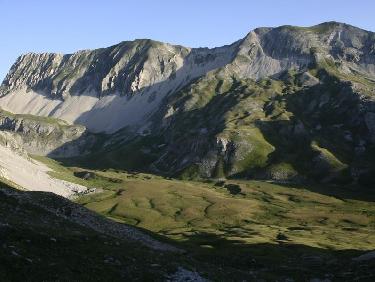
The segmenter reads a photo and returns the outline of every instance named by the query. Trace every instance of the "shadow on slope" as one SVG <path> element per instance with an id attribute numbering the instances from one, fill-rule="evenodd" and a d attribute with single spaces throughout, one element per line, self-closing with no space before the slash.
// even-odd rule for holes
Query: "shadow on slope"
<path id="1" fill-rule="evenodd" d="M 269 155 L 269 165 L 280 164 L 291 165 L 292 169 L 297 172 L 297 176 L 301 176 L 319 183 L 331 183 L 342 185 L 357 183 L 367 188 L 372 188 L 375 183 L 369 177 L 369 173 L 375 171 L 374 144 L 370 127 L 366 119 L 366 114 L 375 107 L 374 103 L 370 101 L 363 101 L 360 94 L 353 91 L 350 83 L 341 81 L 334 77 L 329 75 L 324 71 L 320 71 L 319 75 L 324 83 L 303 89 L 295 93 L 277 96 L 265 105 L 265 112 L 271 119 L 255 122 L 267 141 L 275 147 L 275 151 Z M 283 109 L 293 114 L 291 118 L 282 120 L 274 113 L 276 105 L 283 103 L 287 106 Z"/>
<path id="2" fill-rule="evenodd" d="M 0 183 L 0 240 L 1 244 L 0 261 L 0 281 L 115 281 L 134 280 L 138 281 L 153 280 L 162 281 L 168 273 L 173 273 L 179 266 L 190 265 L 179 259 L 175 253 L 154 250 L 124 236 L 122 237 L 110 236 L 81 225 L 71 219 L 75 209 L 85 209 L 51 193 L 39 192 L 21 192 Z M 82 222 L 86 216 L 82 213 Z"/>
<path id="3" fill-rule="evenodd" d="M 375 167 L 371 145 L 363 154 L 355 155 L 356 146 L 363 138 L 371 144 L 363 115 L 359 110 L 359 95 L 351 91 L 347 84 L 327 76 L 327 82 L 303 89 L 295 93 L 274 96 L 263 106 L 268 119 L 258 120 L 254 123 L 260 130 L 266 141 L 276 149 L 268 156 L 267 167 L 258 169 L 251 168 L 234 177 L 246 177 L 264 179 L 272 179 L 268 172 L 275 165 L 281 164 L 277 169 L 277 173 L 283 170 L 283 164 L 290 165 L 296 174 L 286 182 L 304 183 L 303 187 L 312 191 L 341 198 L 365 200 L 373 199 L 371 176 L 365 183 L 360 177 L 358 181 L 364 188 L 353 185 L 353 168 L 367 168 L 366 173 L 371 173 L 371 166 Z M 66 166 L 78 166 L 83 168 L 105 170 L 110 169 L 140 172 L 149 172 L 165 176 L 176 176 L 187 168 L 191 170 L 194 177 L 194 165 L 205 157 L 210 150 L 218 151 L 215 135 L 225 129 L 227 125 L 223 115 L 247 96 L 240 82 L 234 80 L 231 88 L 224 93 L 212 97 L 201 107 L 195 108 L 166 119 L 170 124 L 164 132 L 157 131 L 147 135 L 136 135 L 125 129 L 112 136 L 113 144 L 106 148 L 102 146 L 107 139 L 97 146 L 97 152 L 83 157 L 58 160 Z M 273 113 L 272 106 L 274 102 L 285 103 L 285 110 L 293 114 L 292 118 L 283 120 Z M 177 96 L 176 106 L 183 106 L 190 96 Z M 162 120 L 165 109 L 161 109 L 160 114 Z M 282 184 L 285 180 L 273 179 Z M 205 132 L 201 129 L 211 129 Z M 341 107 L 336 111 L 337 105 Z"/>
<path id="4" fill-rule="evenodd" d="M 125 128 L 119 131 L 97 146 L 98 150 L 89 155 L 76 158 L 64 159 L 58 159 L 62 164 L 70 166 L 78 166 L 89 169 L 113 169 L 133 171 L 151 172 L 155 174 L 166 175 L 176 175 L 177 172 L 192 164 L 204 156 L 211 149 L 215 147 L 216 140 L 215 135 L 225 129 L 225 121 L 223 117 L 226 111 L 239 102 L 239 95 L 241 92 L 241 84 L 235 81 L 230 89 L 222 94 L 214 96 L 202 107 L 181 112 L 175 117 L 163 120 L 169 125 L 160 131 L 159 128 L 151 129 L 145 134 L 135 133 Z M 156 115 L 158 119 L 157 124 L 161 121 L 167 110 L 163 105 Z M 183 97 L 178 101 L 179 105 L 183 105 L 189 97 Z M 210 128 L 206 132 L 202 132 L 202 129 Z M 102 146 L 106 143 L 111 145 L 107 147 Z M 69 143 L 65 145 L 69 148 Z M 181 161 L 186 158 L 185 162 Z M 53 157 L 53 153 L 49 156 Z"/>
<path id="5" fill-rule="evenodd" d="M 165 80 L 154 83 L 149 86 L 139 88 L 134 82 L 139 81 L 145 63 L 147 63 L 150 56 L 150 50 L 155 42 L 145 39 L 139 52 L 134 55 L 123 70 L 118 74 L 118 78 L 114 76 L 116 88 L 101 92 L 102 84 L 97 85 L 95 91 L 100 94 L 100 99 L 106 99 L 111 95 L 115 95 L 111 103 L 96 107 L 88 111 L 84 112 L 74 121 L 79 124 L 85 124 L 89 129 L 100 128 L 112 133 L 126 126 L 129 126 L 136 130 L 143 129 L 147 124 L 154 113 L 159 110 L 158 107 L 169 94 L 176 92 L 188 84 L 193 80 L 198 78 L 215 69 L 218 69 L 230 63 L 235 57 L 235 47 L 237 43 L 231 45 L 213 49 L 208 54 L 206 49 L 194 49 L 188 55 L 183 58 L 182 66 L 178 69 L 173 68 L 166 70 L 163 62 L 160 68 L 161 74 L 168 71 L 172 71 Z M 113 67 L 105 64 L 98 66 L 100 71 L 93 69 L 88 69 L 84 75 L 73 84 L 72 91 L 78 93 L 82 92 L 82 85 L 86 87 L 90 84 L 90 78 L 94 81 L 101 81 L 104 77 L 97 78 L 103 74 L 107 77 L 109 70 Z M 224 55 L 217 50 L 229 48 L 228 55 Z M 105 60 L 98 60 L 105 63 Z M 118 60 L 122 57 L 118 55 Z M 123 77 L 127 79 L 117 79 Z M 149 128 L 144 128 L 144 130 L 149 130 Z M 104 52 L 111 51 L 110 49 Z M 158 71 L 157 66 L 155 71 Z"/>
<path id="6" fill-rule="evenodd" d="M 70 221 L 71 207 L 76 205 L 51 193 L 37 192 L 22 192 L 0 185 L 0 211 L 2 215 L 0 222 L 0 237 L 2 250 L 0 254 L 0 280 L 5 281 L 54 281 L 58 280 L 103 281 L 164 281 L 167 275 L 174 273 L 180 267 L 197 271 L 204 276 L 215 281 L 249 281 L 262 279 L 271 280 L 292 278 L 298 281 L 305 281 L 314 278 L 326 278 L 336 281 L 372 281 L 374 277 L 375 260 L 354 261 L 351 259 L 362 255 L 366 251 L 356 250 L 334 250 L 317 248 L 289 243 L 287 237 L 280 233 L 273 244 L 268 243 L 250 244 L 243 243 L 234 229 L 232 241 L 218 235 L 209 233 L 195 233 L 186 237 L 186 241 L 174 245 L 189 252 L 184 256 L 171 252 L 163 252 L 145 247 L 134 241 L 103 234 Z"/>
<path id="7" fill-rule="evenodd" d="M 287 237 L 280 233 L 273 244 L 267 243 L 247 244 L 239 238 L 229 240 L 216 234 L 206 233 L 197 233 L 186 237 L 186 242 L 182 244 L 187 250 L 189 250 L 198 261 L 206 261 L 215 265 L 219 268 L 235 269 L 241 271 L 233 275 L 233 281 L 249 280 L 254 281 L 262 280 L 269 281 L 283 281 L 291 278 L 295 281 L 310 281 L 314 278 L 325 279 L 329 279 L 329 281 L 373 281 L 375 278 L 374 266 L 375 268 L 375 259 L 358 261 L 352 259 L 370 251 L 356 250 L 341 250 L 325 249 L 290 243 Z M 234 232 L 233 237 L 239 235 Z"/>

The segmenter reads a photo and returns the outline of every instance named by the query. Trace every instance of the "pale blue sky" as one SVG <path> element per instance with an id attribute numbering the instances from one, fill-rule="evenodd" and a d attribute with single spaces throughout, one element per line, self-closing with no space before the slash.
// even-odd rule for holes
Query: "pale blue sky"
<path id="1" fill-rule="evenodd" d="M 0 81 L 4 78 L 11 65 L 20 54 L 28 52 L 53 52 L 70 53 L 80 49 L 88 49 L 109 46 L 125 40 L 132 40 L 136 38 L 148 38 L 193 47 L 205 46 L 212 47 L 231 43 L 241 38 L 251 30 L 260 26 L 277 26 L 286 24 L 308 26 L 332 20 L 348 23 L 369 30 L 375 31 L 375 0 L 316 0 L 312 1 L 298 0 L 232 0 L 228 1 L 212 0 L 187 0 L 183 1 L 173 0 L 135 0 L 131 1 L 109 0 L 98 1 L 94 0 L 0 0 Z"/>

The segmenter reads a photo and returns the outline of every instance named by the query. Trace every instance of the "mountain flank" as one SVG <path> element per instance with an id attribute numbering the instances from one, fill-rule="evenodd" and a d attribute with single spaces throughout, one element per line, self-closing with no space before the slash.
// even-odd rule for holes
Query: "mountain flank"
<path id="1" fill-rule="evenodd" d="M 228 178 L 232 177 L 266 179 L 287 182 L 316 181 L 332 183 L 369 185 L 373 183 L 370 176 L 374 170 L 375 117 L 374 91 L 375 79 L 375 34 L 343 23 L 329 22 L 310 27 L 283 26 L 274 28 L 257 28 L 233 44 L 217 48 L 189 48 L 148 40 L 126 41 L 107 48 L 81 51 L 73 54 L 28 54 L 20 56 L 0 87 L 0 108 L 13 114 L 2 120 L 2 127 L 17 134 L 17 138 L 33 153 L 55 157 L 73 157 L 86 155 L 78 160 L 93 167 L 108 166 L 119 168 L 145 171 L 191 179 L 202 178 Z M 25 119 L 25 115 L 59 119 L 68 123 L 63 126 L 48 126 L 47 135 L 29 140 L 36 127 Z M 20 122 L 21 114 L 26 127 L 13 126 Z"/>

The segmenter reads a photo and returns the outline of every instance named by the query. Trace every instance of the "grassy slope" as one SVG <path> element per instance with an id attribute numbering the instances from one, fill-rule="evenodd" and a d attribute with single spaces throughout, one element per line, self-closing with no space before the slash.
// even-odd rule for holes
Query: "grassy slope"
<path id="1" fill-rule="evenodd" d="M 111 170 L 106 171 L 95 171 L 96 178 L 89 180 L 78 180 L 89 186 L 104 188 L 104 192 L 85 196 L 77 200 L 81 204 L 114 220 L 133 225 L 156 233 L 170 239 L 190 250 L 197 259 L 227 268 L 234 268 L 240 271 L 254 269 L 259 277 L 286 275 L 299 278 L 322 274 L 329 261 L 334 261 L 329 267 L 336 277 L 340 277 L 343 263 L 353 268 L 350 258 L 362 252 L 375 249 L 375 219 L 374 194 L 337 187 L 290 187 L 255 181 L 226 181 L 241 186 L 241 194 L 231 195 L 227 189 L 208 183 L 171 180 L 145 174 L 132 174 Z M 74 182 L 73 172 L 80 168 L 62 168 L 54 161 L 43 159 L 58 172 L 54 175 Z M 305 257 L 315 257 L 319 262 L 304 261 Z M 283 268 L 277 266 L 282 262 Z"/>
<path id="2" fill-rule="evenodd" d="M 30 202 L 21 201 L 16 197 L 6 195 L 10 188 L 4 184 L 0 184 L 0 211 L 2 215 L 0 222 L 1 251 L 0 256 L 0 281 L 7 281 L 103 281 L 120 281 L 129 277 L 137 277 L 141 280 L 153 277 L 157 279 L 163 277 L 163 271 L 150 268 L 151 263 L 166 263 L 162 255 L 158 255 L 146 249 L 125 241 L 115 240 L 90 230 L 71 223 L 65 219 L 34 205 L 32 199 L 42 198 L 46 201 L 55 201 L 55 205 L 59 205 L 59 198 L 46 193 L 17 192 L 16 194 L 30 197 Z M 113 258 L 113 261 L 105 262 L 109 258 Z"/>
<path id="3" fill-rule="evenodd" d="M 214 265 L 206 264 L 202 266 L 190 257 L 174 253 L 153 250 L 131 241 L 113 238 L 76 224 L 69 220 L 69 216 L 66 212 L 66 200 L 50 193 L 18 191 L 4 183 L 0 181 L 0 243 L 0 281 L 165 281 L 166 277 L 175 274 L 180 267 L 186 270 L 196 271 L 215 280 L 221 277 L 228 279 L 233 275 L 246 278 L 246 276 L 239 271 L 229 269 L 223 270 L 214 270 Z M 44 206 L 51 206 L 61 212 L 57 213 L 51 212 Z"/>

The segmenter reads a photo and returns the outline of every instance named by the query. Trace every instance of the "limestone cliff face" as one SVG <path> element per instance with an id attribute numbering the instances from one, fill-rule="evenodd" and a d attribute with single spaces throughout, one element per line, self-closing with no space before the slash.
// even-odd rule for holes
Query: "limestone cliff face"
<path id="1" fill-rule="evenodd" d="M 131 42 L 123 42 L 117 45 L 102 49 L 82 51 L 70 55 L 52 54 L 41 54 L 29 53 L 18 58 L 3 83 L 2 91 L 3 95 L 15 90 L 26 87 L 31 90 L 42 93 L 52 98 L 63 99 L 70 95 L 78 95 L 94 91 L 99 96 L 110 94 L 128 95 L 144 91 L 149 92 L 149 86 L 155 90 L 160 88 L 159 83 L 169 80 L 167 89 L 171 90 L 188 82 L 193 78 L 201 75 L 210 70 L 227 64 L 233 56 L 233 47 L 211 49 L 192 49 L 179 46 L 175 46 L 150 40 L 136 40 Z"/>
<path id="2" fill-rule="evenodd" d="M 85 154 L 91 152 L 92 147 L 98 139 L 98 137 L 87 132 L 85 127 L 77 125 L 68 125 L 63 121 L 50 118 L 42 118 L 25 115 L 15 115 L 4 111 L 0 111 L 0 132 L 8 135 L 27 151 L 32 154 L 41 155 L 47 155 L 57 157 L 71 157 Z"/>
<path id="3" fill-rule="evenodd" d="M 345 63 L 356 63 L 362 69 L 374 74 L 375 34 L 348 25 L 331 22 L 308 28 L 286 26 L 275 28 L 259 28 L 251 32 L 243 39 L 229 46 L 211 49 L 204 48 L 194 49 L 171 45 L 150 40 L 138 40 L 130 42 L 124 42 L 111 47 L 94 50 L 87 50 L 67 55 L 47 53 L 41 54 L 30 53 L 20 56 L 3 82 L 2 89 L 3 95 L 20 88 L 26 87 L 35 91 L 39 91 L 51 97 L 63 98 L 69 95 L 75 95 L 93 90 L 98 94 L 104 95 L 110 93 L 131 94 L 169 79 L 170 88 L 176 87 L 175 78 L 179 77 L 177 84 L 186 84 L 191 79 L 212 70 L 226 65 L 234 61 L 240 75 L 252 78 L 257 78 L 271 75 L 292 67 L 301 68 L 313 62 L 312 53 L 332 58 Z"/>
<path id="4" fill-rule="evenodd" d="M 338 65 L 342 71 L 350 73 L 350 71 L 358 71 L 374 77 L 375 73 L 375 33 L 362 30 L 358 28 L 341 23 L 331 22 L 321 24 L 316 26 L 305 28 L 286 26 L 275 28 L 259 28 L 252 31 L 243 39 L 240 45 L 238 53 L 234 62 L 235 70 L 245 77 L 258 78 L 273 75 L 292 68 L 299 70 L 305 69 L 310 65 L 325 59 L 330 59 Z"/>
<path id="5" fill-rule="evenodd" d="M 15 113 L 25 113 L 43 116 L 51 116 L 87 126 L 91 131 L 112 133 L 124 127 L 139 127 L 149 123 L 149 118 L 159 107 L 165 97 L 174 93 L 210 71 L 221 70 L 222 75 L 256 79 L 278 75 L 284 71 L 292 69 L 303 71 L 313 64 L 328 59 L 344 73 L 358 72 L 375 77 L 375 37 L 373 33 L 340 23 L 326 23 L 317 26 L 306 28 L 286 26 L 275 28 L 260 28 L 250 32 L 245 38 L 236 42 L 231 45 L 213 49 L 203 48 L 192 49 L 148 40 L 137 40 L 95 50 L 87 50 L 68 55 L 54 54 L 27 54 L 19 57 L 2 84 L 0 90 L 0 107 Z"/>
<path id="6" fill-rule="evenodd" d="M 161 43 L 149 40 L 137 40 L 132 42 L 124 42 L 111 47 L 90 51 L 82 51 L 71 55 L 49 54 L 27 54 L 20 57 L 11 69 L 1 87 L 1 97 L 0 107 L 15 113 L 23 113 L 60 118 L 69 122 L 83 124 L 93 131 L 100 132 L 106 131 L 112 133 L 123 127 L 138 125 L 145 122 L 150 114 L 155 111 L 164 97 L 189 83 L 194 79 L 214 69 L 228 64 L 234 56 L 235 44 L 231 46 L 212 49 L 193 49 Z"/>

